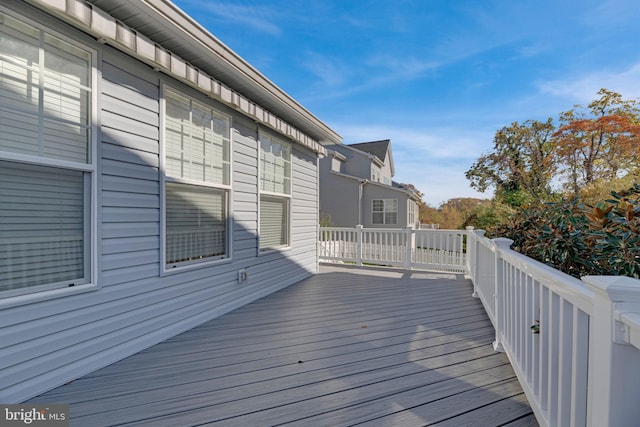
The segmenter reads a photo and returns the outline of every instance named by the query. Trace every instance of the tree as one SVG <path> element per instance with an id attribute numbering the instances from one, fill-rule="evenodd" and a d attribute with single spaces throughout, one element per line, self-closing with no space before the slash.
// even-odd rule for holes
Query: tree
<path id="1" fill-rule="evenodd" d="M 577 106 L 570 110 L 561 114 L 561 126 L 555 134 L 556 152 L 559 163 L 563 165 L 567 188 L 577 196 L 582 188 L 589 186 L 599 179 L 612 180 L 629 173 L 640 166 L 640 129 L 638 101 L 622 99 L 620 94 L 602 88 L 598 93 L 599 98 L 591 102 L 587 107 Z"/>
<path id="2" fill-rule="evenodd" d="M 478 206 L 486 201 L 482 199 L 472 198 L 453 198 L 441 204 L 438 210 L 440 214 L 440 228 L 445 229 L 459 229 L 463 228 L 467 222 L 467 219 Z"/>
<path id="3" fill-rule="evenodd" d="M 482 192 L 486 191 L 490 186 L 495 186 L 495 196 L 508 204 L 516 207 L 527 201 L 542 201 L 548 198 L 551 193 L 550 183 L 556 169 L 553 136 L 555 128 L 550 117 L 545 123 L 535 120 L 528 120 L 521 124 L 515 122 L 497 131 L 494 137 L 494 144 L 493 151 L 480 157 L 465 174 L 472 187 Z"/>

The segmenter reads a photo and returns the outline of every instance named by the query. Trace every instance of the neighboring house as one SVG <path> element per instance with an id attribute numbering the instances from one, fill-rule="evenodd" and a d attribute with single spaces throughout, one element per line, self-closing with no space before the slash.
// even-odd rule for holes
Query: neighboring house
<path id="1" fill-rule="evenodd" d="M 326 152 L 323 143 L 339 143 L 341 137 L 167 0 L 4 0 L 0 6 L 0 379 L 0 403 L 20 402 L 114 362 L 300 280 L 317 271 L 318 161 Z"/>
<path id="2" fill-rule="evenodd" d="M 421 199 L 412 187 L 392 181 L 395 173 L 390 140 L 377 141 L 346 145 L 335 143 L 325 143 L 329 154 L 320 161 L 320 208 L 321 216 L 329 216 L 333 225 L 343 227 L 353 227 L 360 224 L 366 227 L 393 228 L 414 227 L 418 221 L 418 205 Z"/>

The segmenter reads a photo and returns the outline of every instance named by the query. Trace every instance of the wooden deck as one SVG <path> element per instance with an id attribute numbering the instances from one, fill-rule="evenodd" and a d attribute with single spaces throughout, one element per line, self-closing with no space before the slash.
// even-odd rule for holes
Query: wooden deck
<path id="1" fill-rule="evenodd" d="M 179 426 L 211 424 L 229 426 L 299 425 L 304 426 L 415 426 L 428 425 L 521 426 L 538 425 L 506 356 L 494 352 L 491 345 L 494 331 L 479 301 L 471 297 L 472 289 L 470 282 L 452 274 L 338 266 L 322 266 L 321 273 L 306 280 L 36 398 L 32 402 L 71 404 L 71 425 L 85 426 L 124 425 Z"/>

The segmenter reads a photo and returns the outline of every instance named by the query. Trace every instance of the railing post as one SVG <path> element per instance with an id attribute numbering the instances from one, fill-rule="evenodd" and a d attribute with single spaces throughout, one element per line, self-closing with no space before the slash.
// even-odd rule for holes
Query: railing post
<path id="1" fill-rule="evenodd" d="M 497 238 L 493 240 L 495 247 L 495 273 L 494 288 L 495 310 L 495 318 L 496 322 L 495 327 L 495 340 L 493 343 L 494 350 L 498 352 L 504 352 L 501 337 L 505 327 L 504 291 L 505 287 L 505 277 L 502 259 L 502 251 L 509 249 L 514 240 L 503 238 Z"/>
<path id="2" fill-rule="evenodd" d="M 616 320 L 616 313 L 627 311 L 640 312 L 640 281 L 626 276 L 586 276 L 581 279 L 594 291 L 594 313 L 590 322 L 589 353 L 589 371 L 587 403 L 590 412 L 587 416 L 587 425 L 617 427 L 636 425 L 640 419 L 640 406 L 638 399 L 640 392 L 640 350 L 630 345 L 625 335 L 625 324 Z"/>
<path id="3" fill-rule="evenodd" d="M 357 226 L 356 224 L 356 265 L 358 266 L 362 266 L 362 259 L 363 237 L 363 225 L 358 224 Z"/>
<path id="4" fill-rule="evenodd" d="M 474 287 L 472 297 L 477 298 L 479 297 L 476 284 L 475 268 L 477 248 L 476 247 L 476 241 L 475 236 L 473 231 L 475 227 L 471 226 L 467 226 L 466 229 L 466 268 L 465 266 L 467 276 L 471 279 Z"/>
<path id="5" fill-rule="evenodd" d="M 414 242 L 414 231 L 412 227 L 406 227 L 406 236 L 405 267 L 407 270 L 411 270 L 413 265 L 412 261 L 412 257 Z"/>

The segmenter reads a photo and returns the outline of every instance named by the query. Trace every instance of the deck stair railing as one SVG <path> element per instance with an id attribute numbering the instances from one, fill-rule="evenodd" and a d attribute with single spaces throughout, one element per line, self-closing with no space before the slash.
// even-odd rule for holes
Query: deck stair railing
<path id="1" fill-rule="evenodd" d="M 389 230 L 357 228 L 321 228 L 319 246 L 320 260 L 352 262 L 356 264 L 379 264 L 465 273 L 472 281 L 474 288 L 473 296 L 480 299 L 495 328 L 494 349 L 506 353 L 541 426 L 602 426 L 619 427 L 640 425 L 640 280 L 622 276 L 588 276 L 577 279 L 511 250 L 509 239 L 487 239 L 482 230 Z M 434 234 L 421 237 L 422 232 Z"/>

